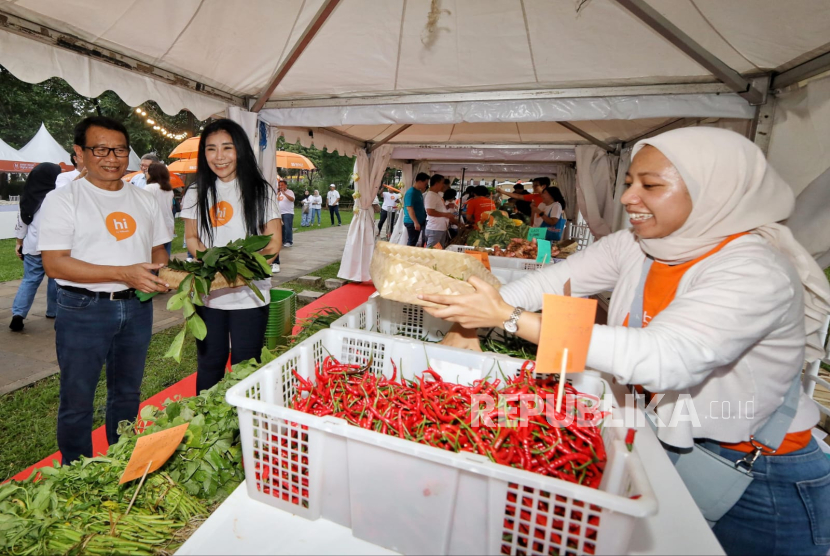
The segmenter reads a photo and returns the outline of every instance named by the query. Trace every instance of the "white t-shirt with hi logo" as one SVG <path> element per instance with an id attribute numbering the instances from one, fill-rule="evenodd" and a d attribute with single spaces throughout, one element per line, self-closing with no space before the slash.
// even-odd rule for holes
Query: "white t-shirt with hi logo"
<path id="1" fill-rule="evenodd" d="M 198 198 L 198 187 L 189 188 L 182 202 L 181 218 L 196 220 L 200 239 L 208 249 L 214 246 L 224 246 L 231 242 L 248 236 L 240 192 L 236 180 L 226 183 L 217 179 L 216 186 L 218 200 L 211 206 L 210 213 L 213 229 L 213 243 L 203 232 L 199 221 Z M 270 278 L 253 282 L 262 293 L 265 300 L 260 300 L 249 287 L 219 289 L 213 292 L 204 299 L 206 307 L 225 310 L 234 310 L 261 307 L 268 304 L 271 285 Z M 266 212 L 266 222 L 281 218 L 276 191 L 272 189 Z"/>
<path id="2" fill-rule="evenodd" d="M 154 246 L 162 245 L 172 240 L 172 234 L 167 230 L 163 215 L 155 198 L 151 193 L 125 184 L 119 191 L 108 191 L 97 187 L 85 179 L 79 179 L 51 192 L 47 195 L 39 212 L 40 224 L 38 247 L 39 251 L 55 251 L 70 250 L 73 258 L 95 265 L 124 266 L 152 262 L 152 250 Z M 129 285 L 118 282 L 94 283 L 76 283 L 58 278 L 57 284 L 78 287 L 98 292 L 113 292 L 128 289 Z"/>

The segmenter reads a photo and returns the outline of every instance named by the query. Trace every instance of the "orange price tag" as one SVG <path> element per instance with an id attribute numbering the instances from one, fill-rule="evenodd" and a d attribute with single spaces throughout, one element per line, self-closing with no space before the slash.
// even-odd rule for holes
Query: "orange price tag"
<path id="1" fill-rule="evenodd" d="M 138 438 L 136 445 L 119 483 L 122 484 L 133 480 L 158 469 L 167 461 L 181 442 L 190 423 L 181 425 Z"/>
<path id="2" fill-rule="evenodd" d="M 439 250 L 443 250 L 443 246 L 439 243 L 436 243 L 433 247 L 433 249 Z"/>
<path id="3" fill-rule="evenodd" d="M 489 259 L 489 254 L 485 252 L 469 250 L 464 253 L 475 258 L 481 261 L 483 265 L 488 269 L 486 270 L 491 270 Z"/>
<path id="4" fill-rule="evenodd" d="M 536 373 L 559 373 L 564 350 L 568 349 L 567 365 L 566 369 L 567 373 L 576 373 L 584 371 L 584 369 L 596 314 L 597 303 L 596 299 L 589 299 L 551 295 L 543 295 L 542 326 L 536 366 Z"/>

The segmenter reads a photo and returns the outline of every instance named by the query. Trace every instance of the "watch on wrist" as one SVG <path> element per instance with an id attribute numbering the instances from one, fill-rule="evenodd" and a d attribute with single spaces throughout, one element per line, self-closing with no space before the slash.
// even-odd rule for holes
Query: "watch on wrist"
<path id="1" fill-rule="evenodd" d="M 518 330 L 518 321 L 521 315 L 524 311 L 524 309 L 520 307 L 516 307 L 512 313 L 509 319 L 503 322 L 503 327 L 505 331 L 512 334 L 516 334 Z"/>

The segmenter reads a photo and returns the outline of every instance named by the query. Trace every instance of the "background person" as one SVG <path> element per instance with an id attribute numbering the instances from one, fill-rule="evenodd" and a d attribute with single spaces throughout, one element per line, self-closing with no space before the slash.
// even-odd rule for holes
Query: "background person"
<path id="1" fill-rule="evenodd" d="M 540 227 L 547 227 L 546 238 L 549 241 L 561 241 L 566 222 L 564 211 L 566 203 L 562 194 L 558 187 L 554 186 L 546 187 L 542 192 L 542 203 L 536 207 L 531 208 L 535 215 L 541 220 Z"/>
<path id="2" fill-rule="evenodd" d="M 456 222 L 455 215 L 447 210 L 443 198 L 443 194 L 448 186 L 443 175 L 435 174 L 430 180 L 430 186 L 429 190 L 424 197 L 424 205 L 427 215 L 427 220 L 425 232 L 425 247 L 431 248 L 438 244 L 444 246 L 447 242 L 446 238 L 448 229 L 451 222 Z"/>
<path id="3" fill-rule="evenodd" d="M 330 189 L 327 195 L 327 206 L 329 209 L 331 222 L 331 226 L 334 226 L 334 220 L 336 214 L 339 227 L 342 225 L 339 209 L 340 194 L 337 192 L 335 184 L 330 184 Z"/>
<path id="4" fill-rule="evenodd" d="M 467 213 L 468 221 L 471 225 L 475 225 L 483 221 L 488 213 L 497 209 L 495 202 L 489 197 L 489 191 L 486 186 L 475 186 L 475 197 L 468 201 L 467 206 Z"/>
<path id="5" fill-rule="evenodd" d="M 133 177 L 130 181 L 131 184 L 142 189 L 144 189 L 147 183 L 147 172 L 151 164 L 160 162 L 160 160 L 155 153 L 147 153 L 141 157 L 140 173 Z"/>
<path id="6" fill-rule="evenodd" d="M 426 226 L 427 214 L 424 205 L 423 192 L 427 189 L 428 183 L 430 178 L 428 174 L 421 172 L 416 177 L 413 186 L 408 189 L 404 195 L 404 225 L 407 231 L 408 237 L 407 246 L 417 246 L 420 242 L 422 230 Z"/>
<path id="7" fill-rule="evenodd" d="M 182 213 L 189 252 L 195 253 L 253 235 L 272 235 L 271 240 L 262 252 L 268 260 L 277 258 L 282 246 L 280 210 L 276 193 L 261 174 L 248 138 L 241 126 L 229 119 L 220 119 L 206 125 L 199 143 L 196 180 L 185 196 Z M 205 306 L 195 308 L 204 321 L 207 329 L 205 340 L 197 340 L 197 392 L 210 388 L 222 379 L 230 352 L 232 365 L 261 355 L 267 321 L 270 279 L 253 282 L 265 296 L 264 302 L 248 287 L 219 289 L 204 298 Z"/>
<path id="8" fill-rule="evenodd" d="M 533 212 L 532 207 L 537 207 L 542 201 L 541 191 L 551 184 L 550 178 L 546 177 L 533 178 L 532 186 L 534 191 L 530 194 L 520 193 L 512 193 L 500 188 L 495 189 L 498 193 L 516 200 L 516 208 L 524 215 L 531 217 L 531 227 L 541 227 L 541 220 L 536 213 Z M 526 213 L 520 204 L 524 202 L 529 202 L 530 206 Z"/>
<path id="9" fill-rule="evenodd" d="M 319 190 L 314 189 L 311 199 L 311 219 L 310 224 L 313 225 L 316 217 L 317 226 L 321 226 L 321 212 L 323 200 L 319 193 Z"/>
<path id="10" fill-rule="evenodd" d="M 135 291 L 162 292 L 169 288 L 153 273 L 169 261 L 163 245 L 171 240 L 155 197 L 141 189 L 127 185 L 121 179 L 129 161 L 129 135 L 122 124 L 109 118 L 89 117 L 80 122 L 74 129 L 74 152 L 83 161 L 88 175 L 49 193 L 42 204 L 39 244 L 46 273 L 58 283 L 55 331 L 57 357 L 60 370 L 60 400 L 57 429 L 58 444 L 65 465 L 83 456 L 92 457 L 93 401 L 102 367 L 106 364 L 107 390 L 106 433 L 109 444 L 118 442 L 118 422 L 136 420 L 147 351 L 152 336 L 153 304 L 139 302 Z"/>
<path id="11" fill-rule="evenodd" d="M 69 155 L 74 168 L 74 170 L 62 173 L 56 178 L 55 187 L 58 188 L 66 185 L 77 179 L 84 169 L 83 160 L 73 152 Z"/>
<path id="12" fill-rule="evenodd" d="M 293 247 L 293 230 L 294 206 L 295 194 L 288 187 L 287 181 L 280 179 L 278 183 L 278 202 L 281 215 L 282 225 L 282 235 L 283 247 Z"/>
<path id="13" fill-rule="evenodd" d="M 379 236 L 382 232 L 384 224 L 388 218 L 389 222 L 386 235 L 387 239 L 391 236 L 391 232 L 394 228 L 397 203 L 400 195 L 385 188 L 383 189 L 382 194 L 383 201 L 381 207 L 381 214 L 378 226 L 378 234 Z"/>
<path id="14" fill-rule="evenodd" d="M 170 181 L 170 175 L 166 166 L 162 162 L 151 163 L 148 168 L 147 173 L 147 183 L 144 189 L 152 194 L 155 198 L 164 217 L 164 222 L 171 237 L 175 237 L 175 232 L 174 211 L 173 205 L 174 193 Z M 172 241 L 164 245 L 169 257 L 172 253 Z"/>
<path id="15" fill-rule="evenodd" d="M 24 275 L 12 305 L 12 318 L 9 328 L 13 331 L 20 332 L 24 327 L 24 320 L 28 315 L 39 287 L 45 275 L 41 254 L 37 247 L 40 223 L 40 209 L 46 195 L 56 187 L 56 180 L 61 172 L 60 165 L 49 163 L 42 163 L 33 168 L 27 178 L 20 203 L 20 208 L 15 229 L 16 245 L 15 250 L 18 257 L 23 261 Z M 55 318 L 57 289 L 55 281 L 48 277 L 47 288 L 47 297 L 46 318 Z"/>
<path id="16" fill-rule="evenodd" d="M 715 128 L 683 128 L 635 143 L 622 201 L 633 227 L 607 236 L 571 257 L 496 291 L 483 282 L 471 279 L 478 293 L 458 298 L 423 296 L 448 307 L 427 311 L 470 328 L 517 325 L 517 336 L 539 343 L 541 316 L 513 308 L 541 309 L 543 293 L 583 296 L 613 288 L 607 326 L 594 324 L 586 366 L 611 374 L 622 384 L 637 385 L 666 397 L 655 409 L 662 422 L 669 423 L 682 395 L 688 397 L 700 421 L 696 427 L 690 419 L 656 429 L 672 458 L 693 447 L 707 450 L 733 463 L 756 453 L 749 441 L 778 409 L 793 387 L 797 396 L 784 423 L 787 434 L 774 453 L 764 449 L 751 466 L 755 476 L 739 500 L 714 524 L 713 531 L 727 554 L 827 554 L 830 541 L 830 463 L 810 433 L 819 418 L 819 410 L 802 389 L 800 378 L 806 352 L 811 360 L 824 356 L 819 337 L 830 306 L 830 289 L 821 269 L 781 222 L 791 216 L 796 201 L 790 188 L 767 163 L 758 147 L 737 133 Z M 753 403 L 754 411 L 723 418 L 711 414 L 710 406 L 729 402 L 731 407 Z M 457 328 L 451 333 L 458 343 L 474 334 Z M 638 290 L 642 292 L 642 304 L 632 303 Z M 705 476 L 694 489 L 707 487 Z M 724 481 L 711 480 L 714 489 Z"/>
<path id="17" fill-rule="evenodd" d="M 300 200 L 301 206 L 301 227 L 307 227 L 311 225 L 311 196 L 308 190 L 305 190 L 303 195 Z"/>

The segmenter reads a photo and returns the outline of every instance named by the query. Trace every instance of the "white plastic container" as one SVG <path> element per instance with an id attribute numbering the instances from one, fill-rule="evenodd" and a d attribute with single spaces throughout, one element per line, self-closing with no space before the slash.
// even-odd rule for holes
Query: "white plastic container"
<path id="1" fill-rule="evenodd" d="M 373 296 L 364 303 L 344 315 L 332 323 L 330 327 L 373 332 L 394 336 L 400 336 L 417 340 L 432 342 L 440 341 L 452 326 L 451 322 L 432 316 L 424 310 L 422 306 L 408 304 Z"/>
<path id="2" fill-rule="evenodd" d="M 489 260 L 491 266 L 491 270 L 497 268 L 502 268 L 518 270 L 538 270 L 550 264 L 555 264 L 566 260 L 555 258 L 549 263 L 541 263 L 528 259 L 524 259 L 507 257 L 503 257 L 490 255 Z M 448 251 L 461 252 L 477 249 L 472 246 L 453 245 L 446 248 Z"/>
<path id="3" fill-rule="evenodd" d="M 327 329 L 302 342 L 228 391 L 227 401 L 238 408 L 248 495 L 254 499 L 311 520 L 322 517 L 352 529 L 353 536 L 405 554 L 612 554 L 625 552 L 636 520 L 656 512 L 656 501 L 637 454 L 623 447 L 624 429 L 606 428 L 603 433 L 608 459 L 600 490 L 492 463 L 486 457 L 467 453 L 454 453 L 349 425 L 342 419 L 310 415 L 287 408 L 296 392 L 297 382 L 290 371 L 314 382 L 314 366 L 330 354 L 346 364 L 371 364 L 372 371 L 391 377 L 393 359 L 407 379 L 427 368 L 427 361 L 445 361 L 476 370 L 482 377 L 495 372 L 516 373 L 523 362 L 494 354 L 481 354 L 361 331 Z M 574 376 L 573 385 L 582 392 L 599 396 L 610 395 L 609 387 L 598 375 L 583 373 Z"/>

